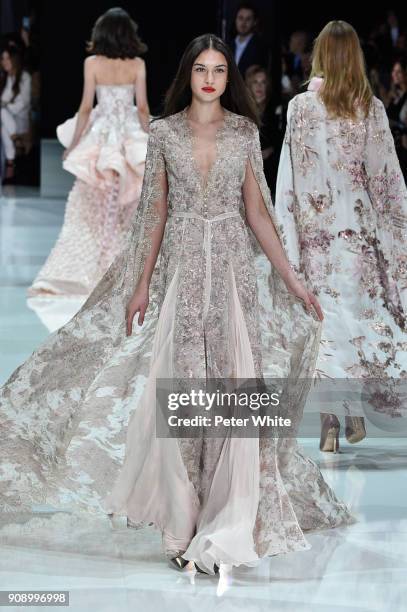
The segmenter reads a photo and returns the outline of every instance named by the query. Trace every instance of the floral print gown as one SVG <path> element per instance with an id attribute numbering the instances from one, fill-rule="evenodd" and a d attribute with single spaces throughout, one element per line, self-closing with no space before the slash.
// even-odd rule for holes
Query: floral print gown
<path id="1" fill-rule="evenodd" d="M 289 104 L 287 129 L 280 160 L 275 206 L 277 220 L 290 261 L 307 285 L 318 297 L 325 317 L 322 329 L 321 346 L 316 366 L 316 378 L 349 379 L 381 379 L 386 388 L 386 381 L 405 380 L 407 373 L 407 337 L 406 318 L 407 296 L 407 194 L 384 107 L 381 101 L 374 97 L 367 118 L 360 114 L 356 120 L 331 118 L 311 81 L 310 90 L 295 97 Z M 321 411 L 364 416 L 368 406 L 355 397 L 350 401 L 337 402 L 334 409 L 322 404 Z M 381 411 L 386 418 L 403 416 L 402 393 L 391 401 L 372 403 L 372 411 Z"/>
<path id="2" fill-rule="evenodd" d="M 251 121 L 224 109 L 224 121 L 209 144 L 214 157 L 206 177 L 201 176 L 196 157 L 201 144 L 184 110 L 151 124 L 142 193 L 132 229 L 120 254 L 77 315 L 69 323 L 55 333 L 13 374 L 1 391 L 0 499 L 3 510 L 19 508 L 29 513 L 32 504 L 48 504 L 75 513 L 125 515 L 130 526 L 153 525 L 162 532 L 165 552 L 171 556 L 180 553 L 212 572 L 214 563 L 256 564 L 263 556 L 308 548 L 303 531 L 344 525 L 354 521 L 353 515 L 328 486 L 316 464 L 302 454 L 294 438 L 222 438 L 166 439 L 155 436 L 155 383 L 157 378 L 251 378 L 291 376 L 293 388 L 291 411 L 299 422 L 307 392 L 306 378 L 314 371 L 321 330 L 320 322 L 303 308 L 302 301 L 290 294 L 273 266 L 255 263 L 262 257 L 246 222 L 242 188 L 251 172 L 253 197 L 261 196 L 275 225 L 274 212 L 264 175 L 258 129 Z M 150 303 L 143 326 L 134 325 L 132 337 L 125 334 L 125 309 L 151 248 L 163 205 L 168 213 L 159 255 L 150 286 Z"/>

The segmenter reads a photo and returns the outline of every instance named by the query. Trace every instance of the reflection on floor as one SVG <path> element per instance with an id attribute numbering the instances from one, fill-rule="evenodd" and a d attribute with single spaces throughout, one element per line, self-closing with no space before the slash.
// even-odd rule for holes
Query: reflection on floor
<path id="1" fill-rule="evenodd" d="M 303 440 L 304 449 L 320 463 L 325 476 L 340 497 L 350 505 L 360 520 L 353 526 L 308 535 L 312 550 L 265 559 L 258 568 L 221 568 L 220 578 L 177 572 L 168 567 L 161 553 L 160 534 L 151 530 L 139 531 L 104 519 L 97 523 L 85 520 L 68 532 L 58 528 L 58 515 L 42 535 L 40 543 L 29 529 L 23 544 L 7 529 L 0 531 L 0 583 L 3 590 L 69 590 L 71 611 L 84 611 L 184 610 L 202 611 L 221 610 L 317 612 L 344 611 L 379 611 L 400 612 L 407 609 L 407 457 L 405 440 L 369 438 L 359 445 L 352 446 L 341 441 L 342 453 L 335 455 L 319 453 L 316 439 Z M 2 348 L 0 358 L 0 384 L 18 366 L 49 333 L 48 324 L 57 325 L 78 305 L 60 303 L 60 309 L 47 314 L 50 304 L 42 303 L 42 310 L 32 311 L 26 300 L 26 289 L 47 255 L 58 233 L 64 212 L 64 199 L 42 199 L 35 191 L 17 191 L 0 200 L 1 269 L 0 274 L 0 332 Z M 39 518 L 37 536 L 45 519 Z"/>
<path id="2" fill-rule="evenodd" d="M 0 385 L 47 335 L 69 320 L 83 303 L 84 299 L 36 298 L 27 299 L 26 290 L 45 260 L 58 235 L 63 217 L 65 201 L 61 199 L 41 198 L 36 190 L 29 188 L 6 187 L 0 200 L 0 284 L 1 288 L 0 303 L 0 327 L 2 348 L 0 358 Z"/>

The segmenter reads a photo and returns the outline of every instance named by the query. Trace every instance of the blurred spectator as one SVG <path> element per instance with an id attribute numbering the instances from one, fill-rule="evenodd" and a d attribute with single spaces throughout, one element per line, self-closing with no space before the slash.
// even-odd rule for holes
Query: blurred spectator
<path id="1" fill-rule="evenodd" d="M 269 188 L 273 191 L 275 188 L 279 157 L 283 135 L 280 124 L 280 114 L 281 108 L 277 106 L 276 101 L 272 93 L 271 81 L 265 68 L 254 65 L 247 69 L 245 77 L 246 84 L 250 91 L 256 103 L 261 121 L 260 130 L 260 140 L 263 159 L 264 171 Z"/>
<path id="2" fill-rule="evenodd" d="M 269 59 L 269 54 L 265 45 L 257 32 L 258 18 L 256 10 L 252 4 L 248 3 L 241 3 L 236 14 L 234 26 L 235 30 L 235 35 L 230 41 L 229 45 L 234 55 L 236 63 L 243 77 L 248 67 L 255 65 L 260 65 L 268 67 Z"/>
<path id="3" fill-rule="evenodd" d="M 3 151 L 6 161 L 5 182 L 13 182 L 15 177 L 16 140 L 23 137 L 29 132 L 30 120 L 31 90 L 31 78 L 28 72 L 23 70 L 21 54 L 16 47 L 10 47 L 2 51 L 1 58 L 0 94 L 1 112 L 1 138 Z"/>
<path id="4" fill-rule="evenodd" d="M 24 45 L 23 58 L 24 67 L 31 74 L 31 127 L 30 132 L 31 144 L 39 141 L 40 107 L 40 86 L 41 82 L 40 77 L 40 61 L 39 38 L 38 26 L 35 11 L 30 16 L 23 19 L 23 25 L 20 32 L 21 39 Z"/>
<path id="5" fill-rule="evenodd" d="M 304 81 L 308 79 L 310 75 L 312 67 L 312 56 L 311 51 L 305 51 L 301 56 L 301 61 L 304 78 Z"/>
<path id="6" fill-rule="evenodd" d="M 286 54 L 282 54 L 282 77 L 281 81 L 282 95 L 282 99 L 287 107 L 289 100 L 293 97 L 294 93 L 294 88 L 289 75 L 288 64 L 288 59 Z"/>
<path id="7" fill-rule="evenodd" d="M 388 10 L 385 20 L 370 29 L 369 38 L 369 45 L 375 52 L 377 62 L 380 66 L 381 71 L 388 74 L 391 65 L 405 48 L 405 36 L 396 13 L 392 10 Z M 369 64 L 370 57 L 367 58 Z"/>
<path id="8" fill-rule="evenodd" d="M 383 100 L 386 93 L 386 90 L 383 85 L 381 80 L 381 76 L 378 67 L 373 67 L 367 70 L 370 83 L 372 88 L 373 94 Z"/>
<path id="9" fill-rule="evenodd" d="M 395 51 L 396 55 L 400 57 L 400 56 L 404 55 L 405 56 L 407 52 L 406 41 L 407 37 L 405 32 L 401 32 L 399 36 L 397 42 L 395 46 Z"/>
<path id="10" fill-rule="evenodd" d="M 389 92 L 385 96 L 385 104 L 387 109 L 387 113 L 391 124 L 396 124 L 400 122 L 400 114 L 402 111 L 403 107 L 406 107 L 407 99 L 407 78 L 406 65 L 405 61 L 400 59 L 394 63 L 391 74 L 391 86 Z"/>
<path id="11" fill-rule="evenodd" d="M 287 65 L 287 71 L 292 83 L 296 94 L 300 89 L 302 84 L 309 74 L 310 68 L 310 60 L 309 37 L 308 33 L 304 31 L 297 31 L 291 34 L 289 42 L 289 51 L 286 57 Z"/>
<path id="12" fill-rule="evenodd" d="M 405 60 L 400 59 L 394 63 L 391 75 L 391 86 L 389 92 L 384 96 L 384 100 L 390 125 L 394 138 L 396 148 L 404 175 L 406 178 L 407 160 L 407 68 Z"/>
<path id="13" fill-rule="evenodd" d="M 396 46 L 400 33 L 398 19 L 394 11 L 390 10 L 387 15 L 387 23 L 389 28 L 389 32 L 392 45 L 394 47 Z"/>
<path id="14" fill-rule="evenodd" d="M 9 160 L 6 169 L 6 182 L 12 182 L 16 184 L 35 185 L 39 184 L 40 126 L 40 40 L 37 16 L 37 10 L 34 6 L 29 14 L 25 15 L 20 23 L 14 18 L 15 31 L 2 34 L 0 38 L 0 50 L 9 54 L 12 62 L 18 64 L 17 72 L 22 74 L 19 85 L 21 91 L 13 102 L 19 104 L 27 89 L 27 81 L 31 81 L 30 105 L 16 117 L 8 115 L 2 131 L 6 132 L 8 127 L 12 126 L 11 119 L 16 123 L 17 132 L 11 139 L 14 146 L 14 160 Z M 8 93 L 10 86 L 10 80 L 14 78 L 13 74 L 8 75 L 0 62 L 0 95 Z M 0 145 L 0 176 L 4 175 L 4 166 L 5 148 L 10 149 L 10 142 L 11 132 L 8 139 L 4 133 Z M 17 74 L 16 83 L 19 80 Z"/>

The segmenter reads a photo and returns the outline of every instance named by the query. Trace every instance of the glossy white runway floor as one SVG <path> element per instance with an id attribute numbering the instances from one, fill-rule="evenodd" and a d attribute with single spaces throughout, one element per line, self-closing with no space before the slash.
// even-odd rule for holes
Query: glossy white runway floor
<path id="1" fill-rule="evenodd" d="M 2 543 L 0 558 L 0 590 L 68 590 L 70 594 L 70 610 L 107 612 L 189 610 L 196 612 L 219 610 L 318 612 L 343 611 L 380 611 L 399 612 L 407 610 L 407 463 L 406 440 L 373 438 L 354 447 L 341 441 L 341 453 L 335 456 L 318 452 L 318 439 L 303 440 L 306 451 L 319 462 L 327 479 L 340 497 L 350 505 L 359 518 L 359 523 L 343 529 L 330 530 L 307 536 L 313 548 L 309 551 L 268 558 L 256 569 L 234 569 L 232 573 L 222 568 L 220 578 L 177 572 L 168 567 L 162 555 L 159 533 L 122 528 L 113 529 L 108 522 L 101 522 L 98 529 L 88 528 L 86 522 L 74 532 L 49 534 L 40 547 L 27 540 L 23 547 Z M 27 306 L 25 290 L 48 253 L 57 235 L 63 217 L 64 203 L 62 199 L 42 199 L 27 190 L 20 190 L 17 197 L 3 197 L 0 202 L 1 271 L 0 324 L 0 384 L 15 369 L 49 333 L 47 326 L 54 327 L 78 307 L 73 303 L 36 305 L 38 314 Z"/>

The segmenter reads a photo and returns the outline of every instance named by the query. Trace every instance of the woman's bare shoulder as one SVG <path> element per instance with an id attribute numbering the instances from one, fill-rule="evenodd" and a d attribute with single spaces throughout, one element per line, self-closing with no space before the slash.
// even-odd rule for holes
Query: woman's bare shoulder
<path id="1" fill-rule="evenodd" d="M 95 55 L 91 55 L 87 57 L 86 57 L 84 61 L 84 64 L 87 66 L 96 66 L 98 62 L 99 58 L 99 56 Z"/>
<path id="2" fill-rule="evenodd" d="M 144 59 L 140 57 L 135 57 L 132 61 L 137 74 L 145 72 L 146 66 Z"/>
<path id="3" fill-rule="evenodd" d="M 84 61 L 84 68 L 85 72 L 89 75 L 96 75 L 96 73 L 99 63 L 99 57 L 96 55 L 92 55 L 87 57 L 86 57 Z"/>

